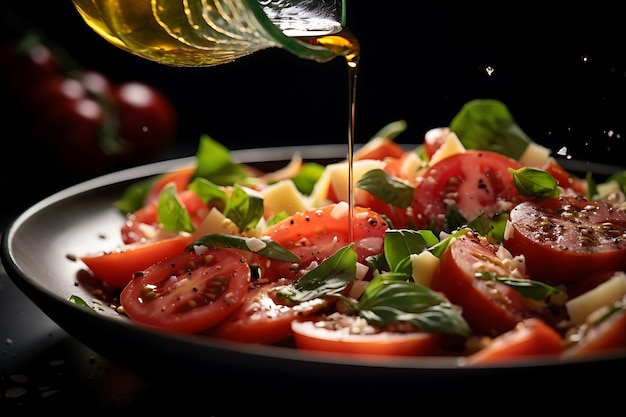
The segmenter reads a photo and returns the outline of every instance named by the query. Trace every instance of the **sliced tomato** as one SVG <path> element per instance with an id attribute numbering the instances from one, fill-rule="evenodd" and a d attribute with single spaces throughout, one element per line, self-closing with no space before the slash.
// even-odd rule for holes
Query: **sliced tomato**
<path id="1" fill-rule="evenodd" d="M 520 293 L 508 286 L 495 280 L 479 278 L 478 273 L 492 274 L 496 277 L 504 277 L 523 278 L 515 268 L 514 263 L 504 263 L 497 255 L 500 246 L 490 243 L 485 239 L 467 234 L 453 240 L 441 256 L 439 262 L 434 270 L 431 285 L 433 290 L 442 292 L 452 303 L 461 307 L 463 316 L 476 334 L 493 337 L 512 329 L 521 321 L 532 316 L 531 312 Z"/>
<path id="2" fill-rule="evenodd" d="M 581 358 L 604 353 L 610 353 L 618 349 L 624 349 L 626 346 L 626 308 L 623 300 L 619 307 L 610 315 L 603 320 L 591 325 L 586 324 L 577 329 L 577 333 L 576 342 L 566 349 L 563 357 L 570 358 Z"/>
<path id="3" fill-rule="evenodd" d="M 250 269 L 244 258 L 236 251 L 218 248 L 213 248 L 201 253 L 186 250 L 155 264 L 136 274 L 132 281 L 121 291 L 120 302 L 126 314 L 134 321 L 146 326 L 172 332 L 187 333 L 197 333 L 215 325 L 237 310 L 241 306 L 248 291 L 250 279 Z"/>
<path id="4" fill-rule="evenodd" d="M 556 284 L 574 283 L 606 271 L 626 270 L 626 212 L 614 208 L 608 204 L 587 199 L 581 196 L 565 196 L 545 198 L 525 202 L 516 206 L 510 213 L 508 226 L 511 232 L 506 234 L 504 245 L 513 255 L 524 255 L 528 274 L 534 279 Z"/>
<path id="5" fill-rule="evenodd" d="M 587 186 L 585 180 L 574 175 L 569 172 L 553 158 L 551 156 L 542 168 L 544 170 L 550 174 L 556 179 L 559 186 L 564 188 L 573 190 L 576 193 L 582 195 L 586 195 Z"/>
<path id="6" fill-rule="evenodd" d="M 181 252 L 195 239 L 192 235 L 180 235 L 148 243 L 140 242 L 123 246 L 117 250 L 83 256 L 79 259 L 86 265 L 96 278 L 102 281 L 112 288 L 122 288 L 131 281 L 133 275 L 164 259 Z"/>
<path id="7" fill-rule="evenodd" d="M 271 226 L 265 234 L 278 243 L 295 253 L 302 260 L 298 265 L 272 260 L 267 260 L 267 279 L 274 280 L 285 278 L 294 280 L 302 276 L 308 268 L 320 263 L 341 248 L 350 243 L 349 224 L 349 206 L 345 203 L 339 203 L 300 212 Z M 385 232 L 389 227 L 388 223 L 377 213 L 365 208 L 356 206 L 352 212 L 353 222 L 352 226 L 354 247 L 357 253 L 357 261 L 365 264 L 368 256 L 382 253 L 384 236 Z"/>
<path id="8" fill-rule="evenodd" d="M 276 344 L 291 336 L 291 321 L 318 312 L 328 306 L 327 302 L 321 299 L 316 299 L 309 302 L 293 305 L 285 304 L 281 298 L 277 296 L 277 292 L 287 284 L 281 280 L 261 286 L 249 291 L 245 298 L 243 305 L 226 319 L 207 331 L 207 335 L 223 339 L 245 343 Z"/>
<path id="9" fill-rule="evenodd" d="M 419 229 L 432 228 L 441 229 L 446 227 L 445 217 L 448 205 L 453 204 L 467 221 L 472 220 L 483 212 L 490 216 L 508 209 L 514 204 L 527 199 L 518 193 L 508 168 L 518 169 L 522 166 L 517 162 L 497 152 L 468 150 L 462 153 L 455 154 L 441 160 L 428 168 L 418 180 L 414 193 L 412 207 L 415 227 Z"/>
<path id="10" fill-rule="evenodd" d="M 410 211 L 406 208 L 394 206 L 380 199 L 367 191 L 363 190 L 360 194 L 358 204 L 363 207 L 366 207 L 379 214 L 384 215 L 388 218 L 394 228 L 399 229 L 412 227 L 412 217 Z"/>
<path id="11" fill-rule="evenodd" d="M 409 356 L 429 356 L 441 354 L 438 334 L 418 331 L 412 332 L 401 332 L 383 331 L 356 333 L 352 331 L 356 318 L 336 313 L 330 316 L 316 316 L 309 319 L 293 321 L 291 327 L 296 347 L 304 350 L 362 355 Z"/>
<path id="12" fill-rule="evenodd" d="M 516 360 L 527 359 L 532 356 L 551 356 L 560 355 L 564 350 L 564 343 L 560 334 L 553 328 L 540 319 L 536 318 L 529 318 L 519 323 L 512 329 L 493 339 L 485 348 L 467 357 L 467 365 L 482 365 L 500 363 Z"/>
<path id="13" fill-rule="evenodd" d="M 177 191 L 184 191 L 188 185 L 195 171 L 195 167 L 191 166 L 189 167 L 185 167 L 171 172 L 165 173 L 159 176 L 152 185 L 147 193 L 144 202 L 147 205 L 157 200 L 164 187 L 170 183 L 174 183 Z"/>

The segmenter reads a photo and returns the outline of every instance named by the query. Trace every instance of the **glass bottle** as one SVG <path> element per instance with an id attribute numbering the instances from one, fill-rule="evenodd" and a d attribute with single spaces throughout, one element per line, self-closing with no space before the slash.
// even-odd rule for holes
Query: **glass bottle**
<path id="1" fill-rule="evenodd" d="M 211 66 L 226 63 L 263 49 L 276 47 L 281 48 L 299 57 L 325 63 L 338 55 L 347 55 L 351 46 L 342 47 L 340 33 L 345 25 L 345 0 L 72 0 L 77 10 L 89 26 L 109 42 L 132 53 L 151 60 L 175 66 Z M 325 38 L 332 39 L 326 42 L 318 42 Z"/>

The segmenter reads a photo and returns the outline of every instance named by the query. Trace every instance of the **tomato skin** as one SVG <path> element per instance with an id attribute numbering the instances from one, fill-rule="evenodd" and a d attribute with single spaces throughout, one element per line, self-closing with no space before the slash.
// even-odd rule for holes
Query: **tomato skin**
<path id="1" fill-rule="evenodd" d="M 128 81 L 114 86 L 112 94 L 114 102 L 118 107 L 119 127 L 118 133 L 126 142 L 130 149 L 127 154 L 122 157 L 128 163 L 136 164 L 148 161 L 160 155 L 173 143 L 177 129 L 177 113 L 171 102 L 162 92 L 147 84 L 136 81 Z"/>
<path id="2" fill-rule="evenodd" d="M 501 277 L 513 276 L 512 271 L 506 268 L 496 255 L 499 246 L 487 242 L 471 235 L 465 235 L 453 240 L 441 256 L 439 262 L 434 271 L 431 284 L 433 290 L 442 292 L 453 304 L 460 306 L 464 317 L 474 332 L 478 334 L 493 337 L 512 329 L 521 321 L 532 315 L 522 296 L 515 290 L 504 284 L 478 278 L 474 275 L 479 271 L 492 272 Z"/>
<path id="3" fill-rule="evenodd" d="M 469 365 L 488 365 L 524 359 L 528 359 L 532 356 L 557 356 L 564 352 L 564 343 L 560 334 L 554 329 L 538 318 L 529 318 L 519 323 L 512 329 L 498 336 L 494 339 L 483 349 L 469 356 L 466 363 Z"/>
<path id="4" fill-rule="evenodd" d="M 439 345 L 439 334 L 416 331 L 405 333 L 386 331 L 370 334 L 350 334 L 345 327 L 337 327 L 338 320 L 331 320 L 326 316 L 315 316 L 302 320 L 293 321 L 291 325 L 295 343 L 298 349 L 321 352 L 357 355 L 411 356 L 428 356 L 439 355 L 442 351 Z M 316 325 L 321 322 L 331 322 L 333 330 Z"/>
<path id="5" fill-rule="evenodd" d="M 606 319 L 585 332 L 582 338 L 576 343 L 567 348 L 563 356 L 566 358 L 583 358 L 603 353 L 609 353 L 614 350 L 626 347 L 626 310 L 622 305 L 621 310 L 614 313 Z"/>
<path id="6" fill-rule="evenodd" d="M 286 285 L 285 279 L 251 289 L 246 296 L 242 306 L 227 318 L 205 333 L 210 336 L 227 340 L 245 343 L 257 343 L 269 345 L 278 343 L 291 336 L 291 321 L 317 312 L 328 307 L 328 303 L 320 299 L 294 306 L 285 305 L 275 293 Z"/>
<path id="7" fill-rule="evenodd" d="M 173 183 L 179 192 L 185 190 L 189 184 L 195 171 L 195 167 L 191 166 L 163 174 L 157 178 L 150 188 L 146 195 L 144 202 L 146 205 L 157 200 L 161 192 L 169 183 Z"/>
<path id="8" fill-rule="evenodd" d="M 369 141 L 365 145 L 354 152 L 353 157 L 354 161 L 369 159 L 383 160 L 387 158 L 400 158 L 404 153 L 404 149 L 394 141 L 385 137 L 378 137 Z"/>
<path id="9" fill-rule="evenodd" d="M 186 250 L 172 257 L 164 259 L 135 275 L 133 279 L 120 293 L 120 302 L 126 314 L 134 321 L 146 326 L 178 333 L 197 333 L 215 325 L 230 315 L 242 304 L 247 293 L 250 280 L 250 269 L 246 261 L 238 252 L 226 249 L 209 249 L 203 253 Z"/>
<path id="10" fill-rule="evenodd" d="M 268 260 L 267 278 L 274 281 L 280 278 L 297 279 L 305 273 L 306 268 L 314 262 L 320 263 L 339 249 L 350 243 L 348 229 L 348 205 L 344 203 L 338 203 L 297 213 L 269 227 L 265 234 L 276 242 L 290 250 L 300 257 L 301 262 L 295 269 L 293 264 L 283 262 Z M 357 261 L 366 264 L 366 257 L 382 252 L 382 245 L 385 232 L 389 227 L 387 222 L 377 213 L 363 207 L 355 206 L 353 212 L 353 240 L 355 244 L 354 248 L 357 253 Z"/>
<path id="11" fill-rule="evenodd" d="M 102 281 L 112 288 L 122 288 L 129 283 L 136 272 L 143 270 L 156 263 L 183 251 L 190 244 L 195 240 L 192 235 L 178 235 L 170 238 L 148 243 L 139 243 L 126 245 L 118 251 L 113 251 L 104 253 L 90 254 L 80 257 L 81 261 L 85 264 L 97 279 Z"/>
<path id="12" fill-rule="evenodd" d="M 508 234 L 503 244 L 513 255 L 523 254 L 526 260 L 526 270 L 532 278 L 554 284 L 568 284 L 577 282 L 606 271 L 626 270 L 626 212 L 614 209 L 608 204 L 592 201 L 580 196 L 565 196 L 540 198 L 517 205 L 510 213 L 508 227 L 513 232 Z"/>
<path id="13" fill-rule="evenodd" d="M 60 69 L 58 60 L 50 48 L 45 45 L 37 45 L 27 50 L 23 49 L 18 42 L 10 41 L 6 41 L 0 47 L 0 51 L 3 57 L 3 64 L 0 68 L 0 85 L 7 90 L 9 94 L 17 98 L 20 102 L 26 93 L 32 88 L 36 88 L 39 82 L 46 80 L 50 77 L 58 74 Z"/>
<path id="14" fill-rule="evenodd" d="M 573 175 L 564 169 L 555 159 L 551 157 L 548 160 L 542 168 L 544 170 L 550 174 L 556 179 L 559 186 L 566 189 L 570 189 L 580 195 L 586 195 L 587 188 L 586 181 Z"/>
<path id="15" fill-rule="evenodd" d="M 508 206 L 527 199 L 518 193 L 508 168 L 518 169 L 522 166 L 517 162 L 498 153 L 487 151 L 479 151 L 469 150 L 462 153 L 455 154 L 443 159 L 432 165 L 419 177 L 414 193 L 412 206 L 415 227 L 419 229 L 430 228 L 432 222 L 436 228 L 442 229 L 445 225 L 446 200 L 454 201 L 460 213 L 467 220 L 472 220 L 483 212 L 492 216 Z"/>

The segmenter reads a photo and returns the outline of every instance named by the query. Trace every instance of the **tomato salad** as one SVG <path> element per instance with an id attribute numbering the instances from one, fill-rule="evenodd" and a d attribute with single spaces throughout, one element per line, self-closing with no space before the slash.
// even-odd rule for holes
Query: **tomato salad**
<path id="1" fill-rule="evenodd" d="M 115 206 L 127 216 L 120 228 L 124 246 L 80 257 L 90 275 L 113 295 L 112 306 L 138 324 L 169 332 L 198 334 L 243 343 L 290 346 L 304 350 L 371 355 L 452 356 L 469 365 L 485 365 L 533 357 L 580 358 L 626 348 L 626 214 L 624 173 L 618 173 L 597 183 L 590 174 L 583 178 L 567 172 L 546 148 L 530 140 L 515 122 L 504 104 L 490 99 L 469 101 L 448 126 L 427 131 L 423 143 L 410 150 L 394 141 L 407 126 L 401 121 L 389 124 L 353 155 L 354 207 L 348 205 L 347 160 L 325 165 L 305 161 L 296 152 L 289 164 L 275 172 L 262 172 L 233 160 L 227 148 L 205 135 L 201 137 L 194 164 L 130 186 Z"/>

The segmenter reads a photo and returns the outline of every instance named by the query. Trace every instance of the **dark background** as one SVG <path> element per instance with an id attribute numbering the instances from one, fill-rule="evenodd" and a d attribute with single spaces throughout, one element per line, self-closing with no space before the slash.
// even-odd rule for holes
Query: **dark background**
<path id="1" fill-rule="evenodd" d="M 519 125 L 536 141 L 557 150 L 566 147 L 570 158 L 623 165 L 625 123 L 626 57 L 624 35 L 618 12 L 606 9 L 560 10 L 549 14 L 543 9 L 507 9 L 416 4 L 407 9 L 407 2 L 378 2 L 347 0 L 347 27 L 359 38 L 362 54 L 358 73 L 355 142 L 364 143 L 387 123 L 401 119 L 408 121 L 408 130 L 397 139 L 403 143 L 420 143 L 427 129 L 447 125 L 465 102 L 477 98 L 500 99 L 508 106 Z M 346 143 L 348 126 L 348 74 L 345 60 L 339 57 L 325 64 L 300 59 L 281 49 L 264 50 L 229 64 L 200 68 L 172 67 L 146 60 L 112 46 L 85 25 L 69 0 L 12 3 L 11 8 L 69 51 L 84 68 L 99 70 L 115 81 L 140 80 L 152 84 L 164 92 L 175 105 L 180 120 L 175 148 L 164 156 L 194 153 L 200 135 L 205 133 L 232 149 L 249 147 L 331 143 Z M 12 156 L 10 141 L 30 141 L 18 128 L 3 132 L 4 153 L 26 170 L 36 147 Z"/>

